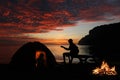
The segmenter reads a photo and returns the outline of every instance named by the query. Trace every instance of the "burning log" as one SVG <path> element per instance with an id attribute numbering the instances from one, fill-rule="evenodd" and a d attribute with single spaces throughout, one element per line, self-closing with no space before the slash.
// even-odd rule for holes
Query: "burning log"
<path id="1" fill-rule="evenodd" d="M 98 67 L 95 69 L 93 69 L 93 74 L 98 75 L 117 75 L 117 73 L 115 69 L 115 67 L 114 65 L 111 69 L 109 66 L 105 61 L 103 61 L 101 67 L 100 68 Z"/>

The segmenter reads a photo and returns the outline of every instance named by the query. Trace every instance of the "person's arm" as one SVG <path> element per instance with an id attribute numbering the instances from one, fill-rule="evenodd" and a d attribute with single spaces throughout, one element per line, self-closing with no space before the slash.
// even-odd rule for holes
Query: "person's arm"
<path id="1" fill-rule="evenodd" d="M 70 49 L 63 46 L 60 46 L 63 48 L 67 50 L 71 50 Z"/>

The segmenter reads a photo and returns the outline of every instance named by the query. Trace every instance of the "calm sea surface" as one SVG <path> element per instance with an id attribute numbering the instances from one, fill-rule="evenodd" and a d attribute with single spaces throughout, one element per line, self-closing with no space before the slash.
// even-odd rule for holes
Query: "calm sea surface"
<path id="1" fill-rule="evenodd" d="M 11 58 L 16 51 L 17 50 L 18 50 L 20 46 L 9 46 L 5 47 L 7 46 L 4 46 L 0 47 L 0 63 L 10 63 L 8 62 L 12 59 Z M 63 62 L 63 56 L 62 56 L 64 52 L 66 52 L 68 51 L 60 47 L 62 45 L 45 45 L 48 47 L 55 57 L 57 62 Z M 84 54 L 89 55 L 89 51 L 88 47 L 90 46 L 86 45 L 80 45 L 82 46 L 78 45 L 77 45 L 79 48 L 79 54 L 82 54 L 80 55 Z M 78 59 L 74 59 L 73 62 L 78 62 L 79 60 Z M 62 46 L 69 47 L 69 45 L 68 45 L 64 45 Z"/>
<path id="2" fill-rule="evenodd" d="M 63 53 L 66 52 L 70 52 L 60 47 L 62 45 L 47 45 L 47 46 L 51 51 L 55 57 L 57 62 L 63 62 Z M 77 45 L 79 49 L 79 54 L 84 55 L 89 55 L 89 48 L 88 50 L 89 46 L 87 45 Z M 73 62 L 75 62 L 75 63 L 79 61 L 79 59 L 75 58 L 74 57 Z M 69 47 L 69 45 L 68 45 L 64 45 L 62 46 Z M 66 60 L 68 60 L 67 57 Z"/>

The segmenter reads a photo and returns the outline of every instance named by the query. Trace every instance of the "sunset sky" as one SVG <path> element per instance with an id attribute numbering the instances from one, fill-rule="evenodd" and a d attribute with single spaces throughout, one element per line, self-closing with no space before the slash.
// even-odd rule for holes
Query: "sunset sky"
<path id="1" fill-rule="evenodd" d="M 33 41 L 39 41 L 46 44 L 66 44 L 67 41 L 66 40 L 70 38 L 74 39 L 74 43 L 78 43 L 79 40 L 87 34 L 88 34 L 89 30 L 97 26 L 105 24 L 120 22 L 120 0 L 0 0 L 0 49 L 0 55 L 3 51 L 1 47 L 6 46 L 6 49 L 9 46 L 20 45 L 26 42 Z"/>

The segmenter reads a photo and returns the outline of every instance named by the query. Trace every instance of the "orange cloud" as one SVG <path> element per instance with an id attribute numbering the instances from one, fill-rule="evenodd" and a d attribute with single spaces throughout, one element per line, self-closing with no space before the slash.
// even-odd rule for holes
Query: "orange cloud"
<path id="1" fill-rule="evenodd" d="M 88 1 L 90 0 L 55 0 L 57 1 L 51 0 L 19 0 L 21 1 L 15 0 L 16 1 L 12 0 L 0 0 L 0 36 L 4 37 L 9 36 L 14 34 L 29 33 L 45 33 L 49 32 L 53 30 L 60 31 L 64 29 L 66 27 L 72 27 L 77 24 L 76 23 L 76 22 L 81 20 L 88 21 L 99 21 L 112 20 L 108 17 L 116 16 L 119 17 L 120 15 L 120 9 L 119 5 L 120 1 L 118 0 L 114 1 L 114 4 L 112 1 L 108 0 L 107 1 L 101 0 L 103 1 L 94 0 Z M 58 29 L 58 28 L 62 28 L 63 29 Z"/>
<path id="2" fill-rule="evenodd" d="M 54 44 L 57 45 L 55 44 L 60 45 L 69 44 L 68 41 L 68 39 L 40 39 L 39 41 L 46 44 L 52 44 L 52 45 Z M 77 41 L 79 40 L 75 39 L 74 38 L 74 43 L 77 44 L 78 42 Z"/>

